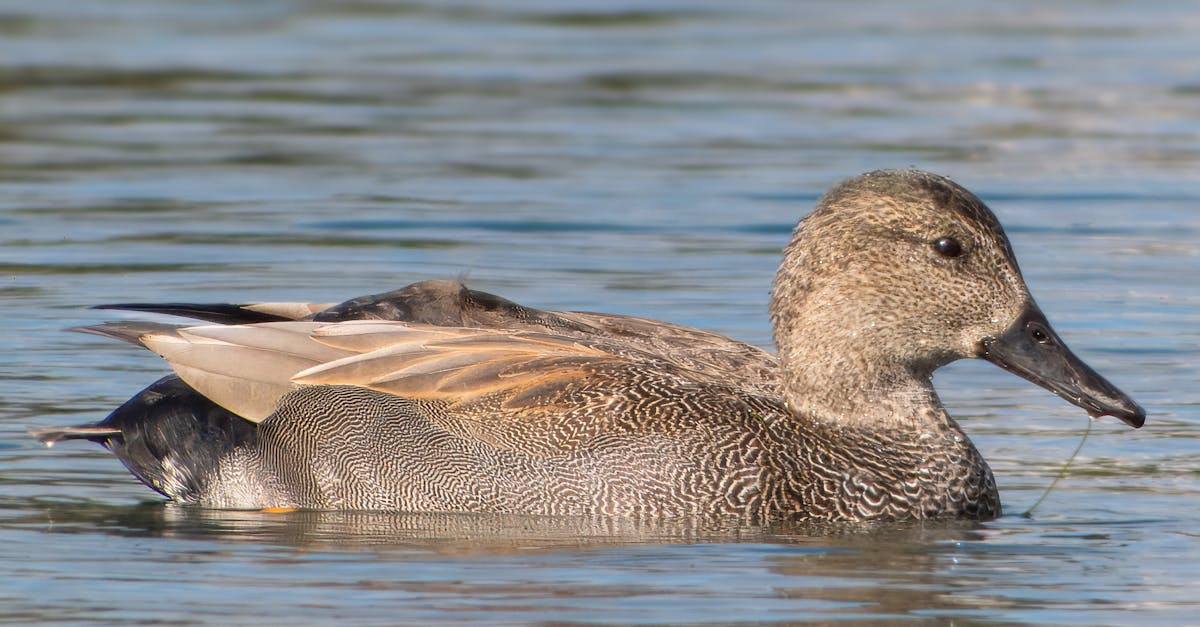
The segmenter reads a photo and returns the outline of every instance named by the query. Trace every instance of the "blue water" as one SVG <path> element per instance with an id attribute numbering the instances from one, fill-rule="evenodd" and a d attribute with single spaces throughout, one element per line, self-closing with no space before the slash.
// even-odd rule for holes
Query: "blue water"
<path id="1" fill-rule="evenodd" d="M 0 511 L 0 622 L 395 623 L 704 623 L 896 620 L 1096 625 L 1194 623 L 1200 579 L 1200 416 L 1197 411 L 1200 353 L 1200 18 L 1187 3 L 1007 2 L 353 2 L 0 1 Z M 913 165 L 951 176 L 984 197 L 1004 222 L 1036 299 L 1074 350 L 1149 409 L 1149 423 L 1137 432 L 1108 419 L 1098 421 L 1071 471 L 1029 519 L 1022 517 L 1072 452 L 1088 420 L 1077 408 L 986 363 L 956 363 L 936 376 L 940 392 L 994 468 L 1009 515 L 992 522 L 840 529 L 391 514 L 205 512 L 164 505 L 105 452 L 82 443 L 43 448 L 26 429 L 95 420 L 166 370 L 151 354 L 60 330 L 113 317 L 87 305 L 117 301 L 337 301 L 426 279 L 465 276 L 472 285 L 538 307 L 610 311 L 697 325 L 768 347 L 767 292 L 790 228 L 834 181 L 866 170 Z"/>

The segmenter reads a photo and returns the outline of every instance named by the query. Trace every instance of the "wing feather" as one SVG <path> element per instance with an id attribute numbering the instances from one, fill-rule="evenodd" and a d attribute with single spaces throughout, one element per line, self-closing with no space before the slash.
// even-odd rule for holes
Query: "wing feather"
<path id="1" fill-rule="evenodd" d="M 309 333 L 321 323 L 297 322 L 274 322 L 251 325 L 222 325 L 179 328 L 164 332 L 151 331 L 140 336 L 140 343 L 164 358 L 185 382 L 212 401 L 249 420 L 259 422 L 271 414 L 279 398 L 296 386 L 290 379 L 295 373 L 321 363 L 347 356 L 348 352 L 332 348 L 312 340 Z"/>
<path id="2" fill-rule="evenodd" d="M 318 365 L 296 374 L 292 381 L 306 385 L 355 385 L 410 398 L 436 399 L 459 403 L 492 394 L 506 393 L 514 395 L 540 381 L 544 385 L 549 377 L 560 381 L 570 376 L 583 376 L 586 364 L 617 359 L 614 355 L 571 339 L 540 333 L 517 333 L 477 329 L 411 326 L 388 330 L 375 323 L 365 332 L 372 336 L 370 344 L 355 336 L 345 322 L 333 329 L 321 328 L 319 342 L 337 336 L 336 345 L 343 347 L 372 348 L 376 350 Z M 384 335 L 391 335 L 395 342 L 386 346 L 380 341 Z"/>
<path id="3" fill-rule="evenodd" d="M 313 340 L 330 347 L 355 353 L 366 353 L 406 345 L 418 345 L 436 341 L 477 335 L 481 329 L 454 327 L 441 327 L 419 324 L 382 320 L 356 320 L 342 322 L 321 324 L 312 331 Z"/>
<path id="4" fill-rule="evenodd" d="M 302 322 L 278 322 L 250 325 L 217 325 L 186 327 L 178 330 L 179 341 L 185 341 L 197 347 L 227 344 L 255 350 L 267 354 L 296 357 L 318 363 L 339 359 L 348 355 L 349 351 L 328 346 L 314 340 L 311 336 L 312 332 L 326 325 L 322 323 Z"/>
<path id="5" fill-rule="evenodd" d="M 273 414 L 281 397 L 294 387 L 288 380 L 253 380 L 243 376 L 211 371 L 200 368 L 173 362 L 172 367 L 182 380 L 202 395 L 228 410 L 252 422 L 260 422 Z"/>
<path id="6" fill-rule="evenodd" d="M 335 306 L 337 303 L 277 302 L 265 302 L 263 303 L 244 304 L 239 307 L 244 310 L 296 320 L 300 320 Z"/>
<path id="7" fill-rule="evenodd" d="M 137 336 L 137 341 L 162 356 L 185 382 L 220 406 L 257 423 L 272 414 L 279 399 L 290 390 L 302 385 L 351 385 L 411 398 L 434 399 L 457 405 L 498 394 L 507 410 L 536 405 L 552 390 L 586 377 L 598 363 L 624 359 L 578 340 L 548 333 L 440 327 L 383 321 L 358 321 L 331 323 L 289 321 L 242 325 L 210 325 L 190 327 L 143 326 L 111 336 Z"/>

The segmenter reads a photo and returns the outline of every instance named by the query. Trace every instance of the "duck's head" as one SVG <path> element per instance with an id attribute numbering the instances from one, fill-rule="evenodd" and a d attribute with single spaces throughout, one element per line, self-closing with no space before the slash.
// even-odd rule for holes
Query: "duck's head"
<path id="1" fill-rule="evenodd" d="M 1146 415 L 1140 406 L 1075 356 L 1051 327 L 1027 289 L 1009 243 L 997 219 L 978 197 L 946 178 L 915 170 L 884 170 L 861 175 L 836 185 L 797 227 L 785 253 L 772 296 L 771 312 L 789 400 L 803 405 L 828 389 L 839 395 L 903 394 L 906 380 L 928 381 L 934 369 L 960 358 L 982 357 L 1057 394 L 1095 416 L 1112 415 L 1137 428 L 1143 424 Z"/>

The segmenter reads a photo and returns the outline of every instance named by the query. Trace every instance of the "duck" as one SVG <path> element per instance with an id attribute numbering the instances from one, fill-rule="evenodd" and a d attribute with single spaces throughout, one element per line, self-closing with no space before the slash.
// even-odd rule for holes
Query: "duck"
<path id="1" fill-rule="evenodd" d="M 639 517 L 721 516 L 842 522 L 951 518 L 987 520 L 1003 514 L 997 483 L 985 459 L 941 402 L 931 380 L 936 369 L 960 359 L 983 358 L 1054 393 L 1095 417 L 1112 416 L 1137 429 L 1145 422 L 1145 409 L 1073 354 L 1036 305 L 999 221 L 981 199 L 946 177 L 915 169 L 872 171 L 835 184 L 794 228 L 776 275 L 768 304 L 776 353 L 708 331 L 634 316 L 530 308 L 451 280 L 434 280 L 339 303 L 125 303 L 100 307 L 189 317 L 200 325 L 126 319 L 77 329 L 153 350 L 174 370 L 95 423 L 35 431 L 44 443 L 86 439 L 106 447 L 142 482 L 175 503 L 206 508 L 280 510 L 366 510 Z"/>

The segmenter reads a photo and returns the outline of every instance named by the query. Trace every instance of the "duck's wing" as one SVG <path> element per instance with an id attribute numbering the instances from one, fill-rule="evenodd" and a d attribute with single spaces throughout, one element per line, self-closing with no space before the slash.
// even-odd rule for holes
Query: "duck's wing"
<path id="1" fill-rule="evenodd" d="M 164 357 L 180 377 L 199 393 L 239 416 L 258 423 L 273 412 L 279 398 L 294 387 L 290 379 L 296 372 L 350 355 L 308 338 L 311 330 L 322 325 L 318 323 L 289 321 L 246 325 L 182 326 L 145 322 L 117 322 L 78 328 L 74 330 L 106 336 L 141 345 Z"/>
<path id="2" fill-rule="evenodd" d="M 544 332 L 573 338 L 588 343 L 603 343 L 609 352 L 619 355 L 652 355 L 681 367 L 728 380 L 732 379 L 751 391 L 770 394 L 777 390 L 777 363 L 774 356 L 760 348 L 700 329 L 644 318 L 601 313 L 541 310 L 521 305 L 493 294 L 471 289 L 460 280 L 431 280 L 415 283 L 394 291 L 355 298 L 338 304 L 318 303 L 260 303 L 256 304 L 136 303 L 105 305 L 98 308 L 141 311 L 183 316 L 220 324 L 236 325 L 293 320 L 310 320 L 318 322 L 341 322 L 355 320 L 388 320 L 443 327 L 466 327 L 507 332 Z"/>
<path id="3" fill-rule="evenodd" d="M 110 323 L 79 329 L 140 344 L 162 356 L 185 382 L 204 396 L 248 420 L 259 422 L 271 414 L 282 396 L 296 387 L 307 385 L 350 385 L 415 399 L 440 400 L 454 405 L 489 395 L 500 395 L 507 399 L 506 409 L 518 409 L 522 403 L 537 403 L 539 391 L 585 374 L 583 365 L 624 359 L 570 338 L 540 333 L 419 325 L 381 321 L 355 321 L 331 324 L 315 322 L 292 321 L 244 325 L 183 327 L 153 323 Z"/>
<path id="4" fill-rule="evenodd" d="M 612 354 L 595 345 L 550 333 L 362 322 L 349 322 L 320 328 L 313 331 L 313 339 L 332 348 L 356 353 L 351 356 L 312 367 L 294 375 L 292 380 L 299 385 L 352 385 L 407 398 L 441 402 L 449 406 L 462 407 L 486 398 L 501 413 L 518 413 L 532 406 L 543 408 L 550 406 L 554 390 L 579 384 L 601 365 L 629 362 L 629 358 Z"/>

